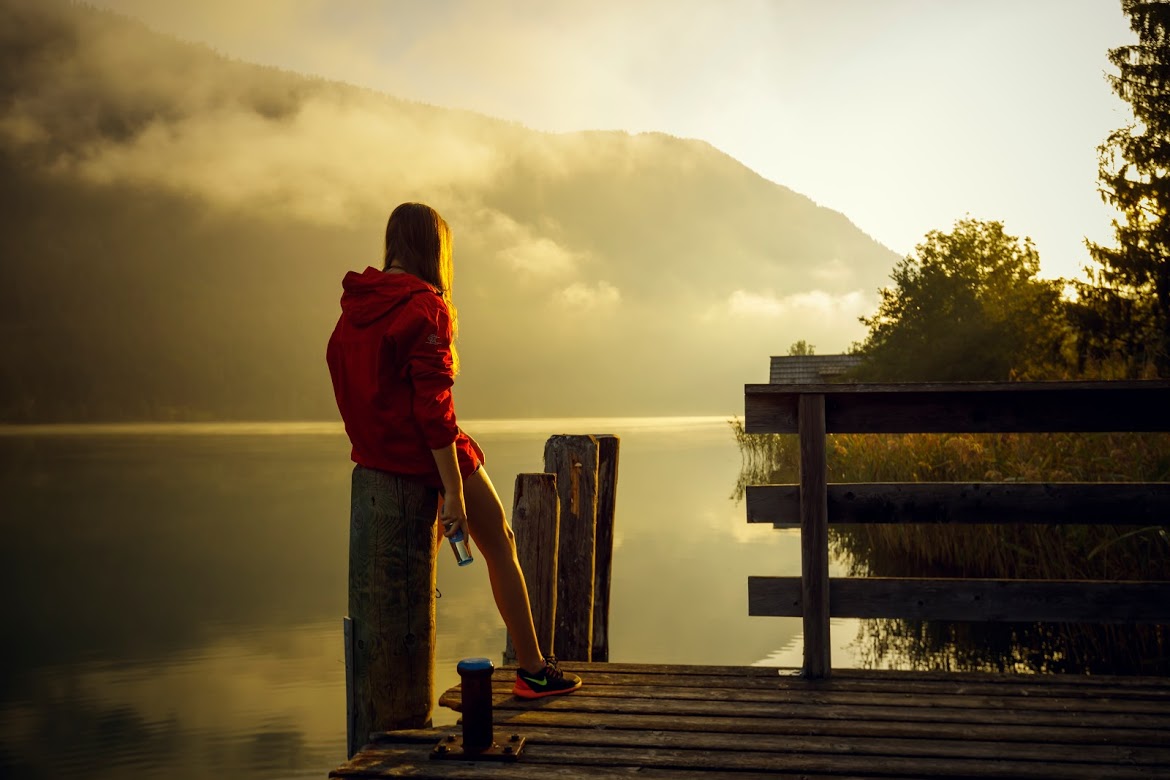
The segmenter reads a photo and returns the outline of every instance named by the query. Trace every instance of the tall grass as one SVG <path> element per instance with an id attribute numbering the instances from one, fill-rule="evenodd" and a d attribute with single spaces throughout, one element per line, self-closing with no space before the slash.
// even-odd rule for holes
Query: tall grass
<path id="1" fill-rule="evenodd" d="M 831 527 L 829 548 L 853 576 L 1148 580 L 1170 580 L 1170 520 L 1165 525 L 1147 526 L 948 525 L 894 524 Z M 1056 482 L 1170 481 L 1170 436 L 1163 434 L 986 434 L 830 435 L 826 446 L 829 482 L 1001 482 L 1005 481 Z M 1170 674 L 1170 633 L 1165 626 L 1142 631 L 1106 626 L 1079 629 L 1039 625 L 926 624 L 916 621 L 866 621 L 862 627 L 863 660 L 879 666 L 896 654 L 909 664 L 972 668 L 1031 668 L 1037 670 L 1138 671 Z M 795 483 L 799 477 L 799 449 L 796 435 L 747 435 L 737 419 L 731 425 L 744 460 L 735 496 L 739 499 L 746 484 Z M 1001 640 L 973 647 L 971 631 Z M 1003 638 L 1010 635 L 1047 650 L 1039 655 L 1030 647 Z M 1106 649 L 1122 647 L 1121 662 L 1110 661 Z"/>

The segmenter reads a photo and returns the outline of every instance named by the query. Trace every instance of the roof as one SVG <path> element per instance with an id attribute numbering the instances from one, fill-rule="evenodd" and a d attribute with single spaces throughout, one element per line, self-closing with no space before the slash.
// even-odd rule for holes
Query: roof
<path id="1" fill-rule="evenodd" d="M 862 357 L 858 355 L 840 354 L 831 355 L 779 356 L 772 356 L 769 382 L 773 384 L 816 384 L 829 381 L 861 363 Z"/>

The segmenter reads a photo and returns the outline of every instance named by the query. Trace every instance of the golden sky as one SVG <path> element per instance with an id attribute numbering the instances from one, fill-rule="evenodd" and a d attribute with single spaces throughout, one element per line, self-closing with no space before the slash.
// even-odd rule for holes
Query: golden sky
<path id="1" fill-rule="evenodd" d="M 135 16 L 161 31 L 208 44 L 230 56 L 358 84 L 412 100 L 481 112 L 543 130 L 616 129 L 663 132 L 706 140 L 770 179 L 843 213 L 882 243 L 904 255 L 931 229 L 945 229 L 962 216 L 1003 220 L 1009 232 L 1035 239 L 1045 276 L 1076 275 L 1089 259 L 1082 239 L 1109 240 L 1111 215 L 1096 193 L 1096 147 L 1110 130 L 1126 123 L 1129 112 L 1105 84 L 1106 49 L 1133 39 L 1118 3 L 1104 0 L 646 0 L 499 1 L 495 0 L 296 0 L 242 3 L 235 0 L 98 0 L 94 4 Z"/>

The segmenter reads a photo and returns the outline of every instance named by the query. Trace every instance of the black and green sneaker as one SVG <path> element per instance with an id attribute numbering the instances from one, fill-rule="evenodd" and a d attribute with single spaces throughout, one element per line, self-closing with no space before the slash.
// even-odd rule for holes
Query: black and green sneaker
<path id="1" fill-rule="evenodd" d="M 535 699 L 560 694 L 568 693 L 581 687 L 583 681 L 578 677 L 570 673 L 565 673 L 558 669 L 555 657 L 551 656 L 546 658 L 544 667 L 539 671 L 534 673 L 521 669 L 517 670 L 516 680 L 513 691 L 514 696 L 526 699 Z"/>

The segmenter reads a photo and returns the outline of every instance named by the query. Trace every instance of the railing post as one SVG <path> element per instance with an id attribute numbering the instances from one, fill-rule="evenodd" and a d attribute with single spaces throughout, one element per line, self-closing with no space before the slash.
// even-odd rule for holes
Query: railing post
<path id="1" fill-rule="evenodd" d="M 554 435 L 546 443 L 544 458 L 546 472 L 555 473 L 560 506 L 560 518 L 554 651 L 559 659 L 574 661 L 591 661 L 597 505 L 598 444 L 595 437 L 588 435 Z"/>
<path id="2" fill-rule="evenodd" d="M 824 394 L 800 394 L 798 404 L 798 419 L 800 458 L 800 497 L 804 662 L 803 675 L 816 679 L 829 677 L 831 669 L 829 619 L 828 522 L 825 399 Z"/>
<path id="3" fill-rule="evenodd" d="M 542 652 L 553 652 L 557 602 L 558 554 L 560 516 L 555 473 L 524 473 L 517 475 L 515 482 L 512 521 L 519 563 L 524 574 L 538 644 Z M 512 637 L 508 634 L 504 654 L 504 664 L 516 663 Z"/>

